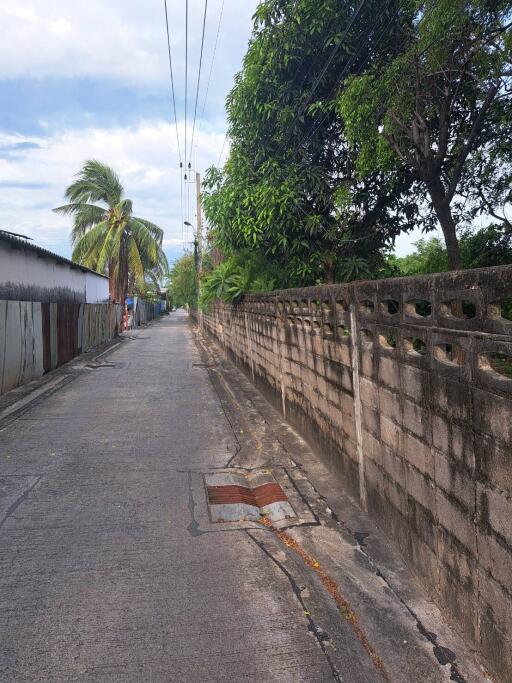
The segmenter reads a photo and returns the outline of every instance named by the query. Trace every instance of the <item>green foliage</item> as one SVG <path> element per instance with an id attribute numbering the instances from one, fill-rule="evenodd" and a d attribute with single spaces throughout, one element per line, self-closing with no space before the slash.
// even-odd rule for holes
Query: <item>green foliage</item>
<path id="1" fill-rule="evenodd" d="M 174 308 L 180 308 L 193 307 L 197 306 L 197 295 L 196 272 L 193 254 L 188 253 L 183 256 L 175 262 L 170 271 L 169 276 L 169 280 L 167 288 L 168 292 L 168 296 Z"/>
<path id="2" fill-rule="evenodd" d="M 392 260 L 399 270 L 399 274 L 405 276 L 429 273 L 444 272 L 448 270 L 448 263 L 446 249 L 439 238 L 435 237 L 430 239 L 421 239 L 414 244 L 416 251 L 406 256 L 398 258 L 393 257 Z"/>
<path id="3" fill-rule="evenodd" d="M 512 0 L 424 0 L 420 2 L 401 0 L 401 9 L 412 18 L 399 53 L 394 56 L 384 55 L 371 60 L 365 73 L 350 76 L 338 99 L 338 110 L 345 123 L 345 134 L 354 151 L 356 175 L 362 181 L 378 172 L 390 173 L 394 170 L 412 174 L 418 203 L 424 208 L 420 221 L 424 229 L 432 229 L 438 219 L 444 233 L 451 267 L 463 265 L 457 241 L 457 226 L 469 225 L 478 214 L 485 213 L 501 219 L 496 212 L 512 200 L 512 149 L 510 142 L 512 127 L 510 24 Z"/>
<path id="4" fill-rule="evenodd" d="M 109 167 L 95 160 L 89 160 L 84 165 L 74 182 L 66 189 L 65 196 L 71 202 L 53 210 L 64 215 L 73 215 L 74 221 L 71 237 L 74 245 L 73 260 L 99 272 L 108 272 L 110 280 L 110 293 L 112 299 L 123 302 L 129 289 L 145 292 L 148 278 L 155 287 L 168 270 L 168 264 L 162 248 L 163 230 L 156 225 L 142 218 L 133 216 L 131 200 L 124 198 L 124 189 L 115 171 Z"/>
<path id="5" fill-rule="evenodd" d="M 231 302 L 238 301 L 245 293 L 270 291 L 283 284 L 282 275 L 275 265 L 270 264 L 261 257 L 256 255 L 252 255 L 248 252 L 242 252 L 226 259 L 210 272 L 204 275 L 201 285 L 200 308 L 207 308 L 216 300 Z"/>
<path id="6" fill-rule="evenodd" d="M 408 19 L 406 13 L 397 13 L 397 0 L 389 0 L 383 8 L 381 0 L 368 0 L 348 31 L 354 11 L 352 0 L 266 0 L 259 5 L 255 15 L 253 35 L 241 71 L 227 100 L 231 148 L 229 157 L 223 169 L 211 168 L 205 177 L 203 203 L 215 245 L 227 255 L 245 249 L 255 251 L 282 269 L 289 284 L 311 284 L 332 279 L 338 270 L 343 273 L 345 261 L 353 264 L 389 245 L 396 234 L 413 226 L 417 201 L 404 199 L 399 212 L 396 204 L 400 197 L 407 197 L 412 183 L 410 175 L 380 170 L 361 180 L 353 176 L 352 153 L 344 135 L 344 122 L 336 108 L 342 74 L 356 73 L 375 53 L 394 54 Z M 381 36 L 378 44 L 368 41 L 369 25 Z M 328 58 L 331 66 L 323 72 Z"/>
<path id="7" fill-rule="evenodd" d="M 512 227 L 505 225 L 491 225 L 475 232 L 467 231 L 460 236 L 460 245 L 463 268 L 490 267 L 494 266 L 512 264 Z M 392 256 L 388 259 L 389 263 L 398 270 L 398 274 L 405 276 L 448 271 L 448 258 L 446 249 L 439 238 L 432 238 L 428 240 L 422 239 L 415 243 L 416 251 L 409 255 L 399 258 Z"/>
<path id="8" fill-rule="evenodd" d="M 340 283 L 358 280 L 371 278 L 372 272 L 368 263 L 365 259 L 354 256 L 342 260 L 338 265 L 338 275 Z"/>

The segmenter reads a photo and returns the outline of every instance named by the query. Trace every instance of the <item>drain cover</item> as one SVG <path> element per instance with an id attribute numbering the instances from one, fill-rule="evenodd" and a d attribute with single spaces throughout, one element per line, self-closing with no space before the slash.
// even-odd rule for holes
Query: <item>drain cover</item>
<path id="1" fill-rule="evenodd" d="M 250 520 L 257 520 L 263 515 L 267 517 L 273 522 L 297 516 L 287 499 L 285 492 L 269 470 L 257 470 L 249 473 L 229 472 L 206 474 L 205 479 L 211 522 L 226 522 Z"/>
<path id="2" fill-rule="evenodd" d="M 87 362 L 86 367 L 93 369 L 108 368 L 112 368 L 117 367 L 115 363 L 97 363 L 91 362 L 93 363 L 88 363 Z"/>

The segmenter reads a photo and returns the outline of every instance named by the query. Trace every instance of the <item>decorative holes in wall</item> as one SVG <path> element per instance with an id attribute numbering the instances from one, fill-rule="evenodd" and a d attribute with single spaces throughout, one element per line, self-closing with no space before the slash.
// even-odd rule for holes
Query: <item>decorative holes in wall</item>
<path id="1" fill-rule="evenodd" d="M 512 296 L 510 297 L 506 297 L 498 301 L 493 302 L 490 306 L 490 313 L 491 317 L 496 318 L 502 318 L 509 321 L 512 321 Z"/>
<path id="2" fill-rule="evenodd" d="M 425 356 L 427 353 L 427 347 L 425 342 L 421 338 L 417 337 L 410 337 L 404 339 L 404 346 L 407 353 L 412 355 L 416 355 Z"/>
<path id="3" fill-rule="evenodd" d="M 332 302 L 329 300 L 324 300 L 322 303 L 322 308 L 323 312 L 327 314 L 331 314 L 332 310 Z"/>
<path id="4" fill-rule="evenodd" d="M 441 303 L 441 312 L 444 316 L 461 319 L 471 319 L 477 316 L 477 308 L 474 302 L 469 300 L 456 299 Z"/>
<path id="5" fill-rule="evenodd" d="M 347 326 L 342 324 L 338 324 L 337 327 L 337 335 L 338 339 L 344 339 L 342 340 L 348 339 L 349 336 L 350 338 L 350 330 Z"/>
<path id="6" fill-rule="evenodd" d="M 370 330 L 362 328 L 360 333 L 361 337 L 361 341 L 363 345 L 367 347 L 369 346 L 373 346 L 373 334 Z"/>
<path id="7" fill-rule="evenodd" d="M 323 331 L 324 337 L 328 338 L 332 338 L 334 334 L 333 327 L 330 323 L 325 323 L 323 326 Z"/>
<path id="8" fill-rule="evenodd" d="M 456 366 L 462 366 L 465 360 L 465 352 L 460 345 L 449 343 L 435 345 L 434 354 L 437 360 L 441 361 L 441 362 Z"/>
<path id="9" fill-rule="evenodd" d="M 319 331 L 321 328 L 321 323 L 317 320 L 313 320 L 313 323 L 312 323 L 314 331 Z"/>
<path id="10" fill-rule="evenodd" d="M 336 301 L 336 312 L 338 315 L 343 314 L 347 312 L 347 305 L 344 300 L 340 299 Z"/>
<path id="11" fill-rule="evenodd" d="M 496 352 L 488 352 L 479 356 L 478 362 L 480 368 L 487 371 L 501 376 L 512 381 L 512 355 Z"/>
<path id="12" fill-rule="evenodd" d="M 304 326 L 305 329 L 310 330 L 312 326 L 310 319 L 304 318 L 303 322 Z"/>
<path id="13" fill-rule="evenodd" d="M 373 313 L 374 311 L 374 304 L 372 300 L 367 299 L 359 302 L 359 308 L 362 312 L 369 313 Z"/>
<path id="14" fill-rule="evenodd" d="M 391 334 L 383 335 L 385 334 L 379 334 L 379 342 L 382 347 L 388 350 L 395 350 L 397 346 L 397 341 L 395 336 Z"/>
<path id="15" fill-rule="evenodd" d="M 393 299 L 386 299 L 381 301 L 380 305 L 382 312 L 388 315 L 394 315 L 398 314 L 400 309 L 399 302 Z"/>
<path id="16" fill-rule="evenodd" d="M 425 299 L 417 299 L 415 300 L 411 300 L 407 302 L 405 307 L 407 315 L 414 317 L 429 318 L 432 314 L 432 306 L 431 302 Z"/>
<path id="17" fill-rule="evenodd" d="M 287 320 L 290 325 L 294 325 L 295 324 L 295 320 L 294 317 L 288 315 Z"/>

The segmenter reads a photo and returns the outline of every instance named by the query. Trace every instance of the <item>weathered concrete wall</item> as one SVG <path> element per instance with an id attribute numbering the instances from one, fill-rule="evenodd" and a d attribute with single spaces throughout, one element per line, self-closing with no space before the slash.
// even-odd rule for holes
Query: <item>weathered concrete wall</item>
<path id="1" fill-rule="evenodd" d="M 59 366 L 76 356 L 117 336 L 122 314 L 122 307 L 114 304 L 86 304 L 48 303 L 0 300 L 0 395 L 13 388 L 40 377 L 46 372 Z"/>
<path id="2" fill-rule="evenodd" d="M 342 475 L 346 486 L 398 546 L 441 607 L 481 651 L 495 675 L 502 681 L 512 682 L 512 375 L 512 322 L 504 317 L 502 307 L 512 295 L 512 267 L 283 291 L 247 298 L 239 305 L 216 305 L 204 317 L 204 324 L 301 431 Z"/>
<path id="3" fill-rule="evenodd" d="M 46 255 L 0 240 L 0 300 L 35 301 L 45 302 L 56 301 L 75 303 L 100 303 L 109 301 L 109 283 L 108 279 L 89 271 L 84 271 L 53 259 L 50 255 Z"/>

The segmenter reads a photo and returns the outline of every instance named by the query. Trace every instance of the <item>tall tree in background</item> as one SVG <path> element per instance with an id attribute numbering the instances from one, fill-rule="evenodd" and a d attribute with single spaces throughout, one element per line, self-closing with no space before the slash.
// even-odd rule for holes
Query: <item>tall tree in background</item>
<path id="1" fill-rule="evenodd" d="M 124 189 L 116 173 L 108 166 L 94 160 L 88 160 L 77 176 L 77 180 L 68 187 L 64 195 L 71 202 L 53 210 L 57 213 L 74 216 L 74 225 L 71 236 L 74 247 L 72 259 L 99 272 L 107 272 L 110 280 L 110 296 L 112 300 L 124 303 L 129 286 L 144 290 L 146 277 L 156 281 L 165 276 L 168 270 L 167 260 L 162 249 L 163 230 L 153 223 L 132 215 L 132 201 L 124 197 Z"/>
<path id="2" fill-rule="evenodd" d="M 355 4 L 348 0 L 266 0 L 257 7 L 252 39 L 240 73 L 227 101 L 231 147 L 229 157 L 223 169 L 210 169 L 206 177 L 203 199 L 214 242 L 226 254 L 249 248 L 286 269 L 290 283 L 312 283 L 318 280 L 331 282 L 343 272 L 358 273 L 357 264 L 380 256 L 380 251 L 401 231 L 413 227 L 418 204 L 411 192 L 415 179 L 407 169 L 378 169 L 360 179 L 354 179 L 352 152 L 344 135 L 344 122 L 336 107 L 344 80 L 351 74 L 360 73 L 372 60 L 392 58 L 410 30 L 413 13 L 401 0 L 368 0 Z"/>
<path id="3" fill-rule="evenodd" d="M 512 160 L 512 72 L 511 1 L 507 0 L 428 0 L 417 4 L 411 34 L 406 37 L 401 53 L 393 59 L 376 59 L 366 73 L 349 79 L 348 87 L 341 93 L 339 110 L 346 124 L 345 132 L 354 150 L 357 176 L 361 181 L 379 171 L 399 170 L 411 173 L 418 184 L 418 200 L 424 199 L 431 210 L 425 217 L 425 227 L 433 227 L 435 217 L 442 228 L 447 248 L 449 266 L 454 270 L 462 266 L 457 231 L 457 226 L 481 213 L 488 213 L 505 222 L 506 218 L 496 212 L 511 200 Z"/>
<path id="4" fill-rule="evenodd" d="M 174 263 L 169 273 L 169 280 L 167 288 L 168 295 L 174 308 L 197 307 L 197 281 L 194 254 L 185 254 Z"/>

